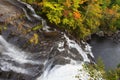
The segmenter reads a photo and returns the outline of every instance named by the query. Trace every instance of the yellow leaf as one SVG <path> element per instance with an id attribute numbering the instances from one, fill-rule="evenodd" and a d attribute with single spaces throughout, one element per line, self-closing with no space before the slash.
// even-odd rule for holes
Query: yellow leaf
<path id="1" fill-rule="evenodd" d="M 29 41 L 30 41 L 30 43 L 38 44 L 38 34 L 34 33 L 32 37 L 31 37 Z"/>

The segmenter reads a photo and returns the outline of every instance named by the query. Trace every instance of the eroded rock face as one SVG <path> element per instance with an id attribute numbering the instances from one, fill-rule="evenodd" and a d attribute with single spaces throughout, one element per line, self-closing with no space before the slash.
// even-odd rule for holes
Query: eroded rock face
<path id="1" fill-rule="evenodd" d="M 35 34 L 33 33 L 37 33 L 34 31 L 30 31 L 32 27 L 33 27 L 39 24 L 41 22 L 32 22 L 28 20 L 27 19 L 27 18 L 24 13 L 23 9 L 17 6 L 12 4 L 12 3 L 9 2 L 13 0 L 8 1 L 6 0 L 0 0 L 0 21 L 1 25 L 0 23 L 1 31 L 0 31 L 2 35 L 2 37 L 3 35 L 5 39 L 9 42 L 18 46 L 22 48 L 24 48 L 29 45 L 27 45 L 29 41 L 29 39 Z"/>
<path id="2" fill-rule="evenodd" d="M 23 14 L 21 11 L 21 9 L 17 8 L 9 3 L 5 0 L 0 0 L 0 23 L 4 23 L 8 21 L 9 22 L 19 17 Z"/>

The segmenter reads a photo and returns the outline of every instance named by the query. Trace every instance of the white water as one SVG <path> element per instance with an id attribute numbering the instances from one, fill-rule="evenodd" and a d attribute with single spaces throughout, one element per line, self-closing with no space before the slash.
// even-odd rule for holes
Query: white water
<path id="1" fill-rule="evenodd" d="M 50 68 L 52 64 L 51 62 L 45 70 L 43 74 L 38 78 L 35 80 L 77 80 L 79 79 L 74 76 L 80 76 L 80 79 L 83 80 L 88 80 L 90 78 L 88 72 L 87 72 L 84 70 L 82 65 L 83 65 L 85 61 L 89 62 L 89 58 L 88 60 L 87 55 L 81 48 L 80 45 L 78 45 L 75 41 L 71 40 L 65 35 L 64 35 L 67 41 L 67 46 L 68 44 L 69 48 L 76 48 L 80 53 L 82 55 L 84 59 L 84 61 L 78 64 L 77 61 L 75 64 L 69 63 L 71 64 L 61 65 L 56 65 L 54 68 L 50 69 Z M 4 71 L 9 71 L 11 70 L 16 72 L 19 73 L 31 75 L 35 74 L 35 72 L 31 71 L 28 70 L 28 69 L 13 65 L 13 64 L 3 60 L 6 59 L 14 61 L 21 64 L 27 63 L 34 64 L 41 64 L 39 63 L 40 61 L 31 60 L 27 59 L 30 58 L 30 53 L 26 52 L 25 52 L 21 50 L 15 46 L 10 44 L 1 36 L 0 37 L 0 47 L 1 45 L 0 49 L 1 49 L 0 51 L 1 55 L 7 56 L 4 58 L 5 57 L 1 57 L 2 60 L 0 60 L 1 64 L 0 68 Z M 64 43 L 59 43 L 58 46 L 59 48 L 58 49 L 63 47 Z M 85 49 L 87 50 L 88 51 L 90 47 L 89 47 Z M 64 51 L 64 49 L 63 49 L 59 51 Z M 102 80 L 101 78 L 97 80 Z M 6 57 L 10 57 L 11 58 L 6 58 Z M 88 44 L 87 46 L 89 46 Z M 46 63 L 47 65 L 47 62 Z"/>
<path id="2" fill-rule="evenodd" d="M 80 62 L 82 63 L 76 63 L 78 62 L 74 60 L 69 58 L 69 57 L 67 58 L 71 60 L 71 63 L 70 64 L 62 65 L 57 65 L 53 68 L 51 70 L 49 69 L 50 67 L 47 68 L 42 75 L 42 77 L 41 75 L 38 79 L 37 77 L 37 80 L 78 80 L 78 78 L 74 77 L 76 76 L 80 76 L 79 80 L 80 79 L 81 80 L 88 80 L 90 78 L 88 72 L 87 73 L 84 69 L 83 71 L 83 66 L 84 62 L 90 62 L 90 61 L 87 56 L 87 53 L 84 51 L 82 49 L 79 44 L 78 45 L 75 41 L 71 40 L 64 34 L 65 40 L 66 38 L 67 46 L 69 46 L 69 48 L 76 48 L 74 49 L 78 50 L 79 54 L 81 54 L 84 60 L 85 61 Z M 64 42 L 60 42 L 59 44 L 58 42 L 58 50 L 60 51 L 64 51 L 65 49 L 63 48 L 64 44 Z M 89 52 L 91 56 L 93 56 L 91 52 L 91 48 L 90 50 L 91 46 L 90 48 L 89 45 L 87 45 L 86 50 L 87 51 Z M 103 79 L 99 79 L 97 80 L 101 80 Z"/>
<path id="3" fill-rule="evenodd" d="M 74 48 L 78 50 L 79 54 L 81 54 L 84 59 L 84 61 L 80 63 L 77 63 L 77 61 L 71 59 L 71 63 L 70 64 L 62 65 L 56 65 L 54 68 L 50 69 L 50 68 L 52 64 L 52 63 L 48 65 L 43 74 L 38 78 L 36 79 L 39 80 L 78 80 L 78 79 L 74 77 L 77 75 L 81 76 L 81 80 L 88 80 L 89 77 L 87 72 L 83 70 L 83 66 L 81 66 L 85 63 L 83 62 L 90 62 L 90 61 L 87 56 L 86 52 L 81 49 L 80 45 L 75 42 L 76 41 L 70 40 L 65 34 L 64 36 L 67 42 L 67 46 L 69 46 L 69 48 Z M 2 55 L 6 56 L 5 58 L 3 57 L 1 58 L 5 61 L 6 57 L 11 57 L 6 59 L 13 61 L 14 61 L 21 64 L 29 63 L 32 64 L 41 64 L 40 61 L 31 60 L 32 58 L 31 57 L 31 53 L 25 52 L 21 50 L 15 46 L 11 44 L 9 44 L 1 35 L 0 38 L 0 42 L 1 48 L 0 48 L 1 50 L 0 51 Z M 28 70 L 28 69 L 17 66 L 15 66 L 11 63 L 4 61 L 1 60 L 1 66 L 0 66 L 3 71 L 10 71 L 10 70 L 14 71 L 18 73 L 21 73 L 31 75 L 36 73 L 33 72 Z M 57 48 L 60 52 L 66 50 L 62 47 L 64 46 L 64 42 L 60 42 L 59 44 L 58 42 L 58 48 Z M 86 47 L 86 49 L 89 53 L 89 50 L 92 50 L 88 48 L 90 48 L 91 47 Z M 88 44 L 87 46 L 89 46 Z M 30 57 L 31 59 L 29 59 Z M 46 63 L 47 65 L 47 62 Z M 79 71 L 80 70 L 82 71 Z"/>
<path id="4" fill-rule="evenodd" d="M 0 68 L 4 71 L 10 71 L 10 70 L 14 71 L 18 73 L 28 74 L 29 75 L 33 75 L 35 72 L 31 70 L 29 70 L 31 69 L 23 66 L 21 66 L 21 67 L 17 65 L 14 65 L 14 63 L 17 63 L 21 65 L 28 64 L 35 65 L 39 65 L 43 63 L 38 60 L 34 60 L 31 56 L 32 54 L 28 52 L 25 52 L 13 45 L 9 43 L 0 35 Z M 36 55 L 38 55 L 37 53 Z"/>
<path id="5" fill-rule="evenodd" d="M 23 51 L 19 49 L 15 46 L 10 44 L 6 41 L 5 40 L 0 34 L 0 42 L 2 49 L 1 51 L 0 51 L 2 55 L 7 55 L 12 59 L 10 60 L 15 61 L 22 64 L 23 63 L 27 63 L 36 64 L 40 64 L 40 61 L 33 61 L 26 58 L 29 58 L 30 57 L 29 53 Z M 3 49 L 4 49 L 4 50 L 3 51 Z M 28 55 L 27 56 L 27 54 L 28 54 Z M 29 57 L 28 56 L 29 54 Z"/>
<path id="6" fill-rule="evenodd" d="M 77 50 L 82 56 L 84 60 L 84 61 L 89 62 L 90 62 L 90 61 L 87 56 L 87 55 L 82 49 L 80 45 L 74 41 L 69 39 L 65 34 L 64 37 L 65 37 L 67 41 L 67 46 L 68 44 L 69 48 L 73 48 L 77 49 Z"/>
<path id="7" fill-rule="evenodd" d="M 1 69 L 1 70 L 6 71 L 10 71 L 11 70 L 18 73 L 29 74 L 29 70 L 28 72 L 26 69 L 19 67 L 17 67 L 12 64 L 7 62 L 1 61 L 1 67 L 0 65 Z"/>
<path id="8" fill-rule="evenodd" d="M 80 63 L 77 63 L 77 61 L 71 59 L 71 63 L 70 64 L 62 65 L 58 65 L 54 66 L 51 70 L 52 61 L 47 67 L 47 68 L 44 69 L 44 73 L 39 77 L 35 80 L 77 80 L 79 79 L 74 76 L 80 76 L 80 79 L 83 80 L 89 80 L 90 77 L 89 76 L 88 72 L 87 72 L 84 70 L 82 64 L 83 66 L 84 62 L 90 62 L 90 61 L 87 56 L 88 52 L 90 53 L 88 54 L 92 54 L 90 49 L 89 45 L 85 45 L 87 46 L 85 50 L 87 51 L 87 53 L 84 51 L 82 49 L 79 44 L 78 44 L 74 41 L 70 39 L 65 35 L 64 36 L 65 38 L 68 46 L 70 47 L 68 48 L 76 48 L 74 49 L 78 50 L 79 54 L 81 54 L 84 59 L 85 60 Z M 33 75 L 37 73 L 33 71 L 35 69 L 31 70 L 30 70 L 24 67 L 15 66 L 14 64 L 7 62 L 9 60 L 14 61 L 21 64 L 29 63 L 30 64 L 41 64 L 41 62 L 40 61 L 32 60 L 31 53 L 25 52 L 21 50 L 15 46 L 9 43 L 1 36 L 0 37 L 0 51 L 1 55 L 2 55 L 4 56 L 0 57 L 0 65 L 1 63 L 0 68 L 4 71 L 9 71 L 11 70 L 15 72 L 24 74 Z M 64 42 L 60 42 L 59 44 L 58 42 L 58 47 L 57 49 L 61 52 L 65 50 L 63 47 L 64 46 Z M 98 78 L 98 80 L 103 80 L 102 78 Z M 43 63 L 46 65 L 47 63 L 48 62 Z M 34 52 L 33 54 L 35 54 Z M 90 55 L 92 56 L 94 55 Z M 7 57 L 4 57 L 5 56 Z"/>
<path id="9" fill-rule="evenodd" d="M 50 68 L 52 64 L 52 63 L 48 65 L 44 72 L 37 80 L 78 80 L 78 79 L 74 77 L 79 74 L 80 77 L 81 75 L 81 80 L 86 80 L 90 77 L 88 75 L 84 70 L 80 72 L 81 71 L 77 71 L 83 68 L 82 65 L 84 62 L 81 62 L 79 65 L 75 60 L 73 65 L 73 61 L 71 58 L 71 64 L 67 64 L 62 66 L 63 65 L 56 65 L 54 68 L 50 70 Z M 21 50 L 15 46 L 9 43 L 1 36 L 0 37 L 0 44 L 1 48 L 0 46 L 1 51 L 0 49 L 1 55 L 7 56 L 5 57 L 1 57 L 1 59 L 14 61 L 21 64 L 29 63 L 32 64 L 41 64 L 41 62 L 39 61 L 31 60 L 32 58 L 31 57 L 31 53 L 25 52 Z M 10 70 L 14 71 L 18 73 L 21 73 L 31 75 L 35 73 L 33 72 L 28 70 L 28 69 L 13 65 L 13 64 L 6 61 L 2 61 L 2 60 L 0 62 L 1 62 L 1 66 L 0 66 L 3 71 L 10 71 Z M 87 61 L 88 62 L 90 61 L 87 56 L 87 55 L 75 41 L 71 40 L 65 35 L 64 36 L 67 42 L 67 46 L 68 44 L 69 48 L 73 48 L 77 49 L 84 59 L 85 62 Z M 60 52 L 66 50 L 62 47 L 64 46 L 64 42 L 60 42 L 59 44 L 58 42 L 58 48 L 57 48 Z M 88 50 L 90 50 L 89 48 Z M 29 59 L 30 57 L 31 59 Z M 7 57 L 9 58 L 6 58 Z M 47 62 L 46 63 L 47 65 Z"/>
<path id="10" fill-rule="evenodd" d="M 49 71 L 48 75 L 44 76 L 42 76 L 36 80 L 78 80 L 78 78 L 74 77 L 78 75 L 82 77 L 79 78 L 82 80 L 88 80 L 89 76 L 88 76 L 87 72 L 83 71 L 78 71 L 83 69 L 81 68 L 83 68 L 81 64 L 79 65 L 77 65 L 67 64 L 62 66 L 60 65 L 56 65 L 53 69 Z"/>
<path id="11" fill-rule="evenodd" d="M 32 17 L 33 16 L 39 20 L 43 19 L 42 18 L 36 14 L 34 8 L 33 10 L 32 6 L 26 3 L 21 1 L 22 0 L 16 0 L 19 2 L 27 6 L 28 10 L 29 8 L 32 13 Z M 27 15 L 28 20 L 32 21 L 32 20 L 26 11 L 26 9 L 22 7 L 21 7 L 25 13 L 26 17 Z"/>

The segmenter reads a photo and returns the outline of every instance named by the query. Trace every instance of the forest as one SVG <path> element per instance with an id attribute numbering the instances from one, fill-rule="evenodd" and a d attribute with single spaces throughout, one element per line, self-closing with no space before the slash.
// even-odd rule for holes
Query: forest
<path id="1" fill-rule="evenodd" d="M 90 36 L 90 35 L 100 31 L 102 31 L 107 35 L 109 35 L 113 33 L 117 30 L 120 29 L 120 22 L 119 24 L 120 18 L 120 0 L 22 0 L 36 6 L 37 6 L 36 11 L 39 15 L 44 15 L 44 16 L 48 21 L 49 22 L 56 25 L 58 27 L 65 30 L 69 33 L 75 36 L 76 38 L 81 39 L 85 39 Z"/>

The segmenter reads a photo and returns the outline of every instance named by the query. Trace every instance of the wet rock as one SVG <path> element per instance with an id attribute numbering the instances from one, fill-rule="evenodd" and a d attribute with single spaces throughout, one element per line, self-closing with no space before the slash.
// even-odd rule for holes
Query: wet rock
<path id="1" fill-rule="evenodd" d="M 47 37 L 55 37 L 59 35 L 58 31 L 53 31 L 51 32 L 43 32 L 43 34 Z"/>
<path id="2" fill-rule="evenodd" d="M 99 37 L 104 37 L 104 32 L 102 31 L 100 31 L 96 33 Z"/>
<path id="3" fill-rule="evenodd" d="M 75 53 L 72 55 L 70 56 L 72 56 L 74 60 L 78 60 L 83 61 L 83 58 L 75 48 L 71 48 L 73 49 L 70 49 L 71 53 Z"/>
<path id="4" fill-rule="evenodd" d="M 27 75 L 23 74 L 25 75 L 18 73 L 16 73 L 12 71 L 6 72 L 8 71 L 0 71 L 0 80 L 34 80 L 31 76 Z"/>
<path id="5" fill-rule="evenodd" d="M 95 59 L 93 57 L 92 58 L 90 54 L 87 54 L 88 58 L 90 59 L 91 63 L 95 63 Z"/>
<path id="6" fill-rule="evenodd" d="M 112 35 L 113 36 L 108 37 L 113 40 L 115 43 L 119 43 L 120 41 L 120 31 L 116 31 L 117 32 Z"/>
<path id="7" fill-rule="evenodd" d="M 53 65 L 62 65 L 69 64 L 70 63 L 70 59 L 68 59 L 64 57 L 59 55 L 60 56 L 57 56 L 53 59 L 55 59 L 53 63 Z"/>
<path id="8" fill-rule="evenodd" d="M 14 19 L 19 17 L 24 13 L 21 13 L 21 9 L 17 8 L 9 3 L 5 0 L 0 0 L 0 22 L 2 23 L 6 23 L 8 20 L 8 22 L 14 20 Z"/>

